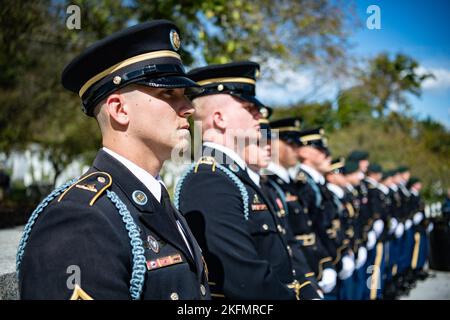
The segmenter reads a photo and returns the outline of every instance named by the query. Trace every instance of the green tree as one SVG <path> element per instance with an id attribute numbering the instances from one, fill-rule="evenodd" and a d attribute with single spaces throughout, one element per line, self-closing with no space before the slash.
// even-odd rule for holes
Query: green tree
<path id="1" fill-rule="evenodd" d="M 176 22 L 182 30 L 183 49 L 181 53 L 185 62 L 201 64 L 253 58 L 258 61 L 263 61 L 272 55 L 291 63 L 321 63 L 329 65 L 340 65 L 346 58 L 348 23 L 350 19 L 345 10 L 348 6 L 336 1 L 321 0 L 281 1 L 245 1 L 231 0 L 189 1 L 161 0 L 150 1 L 136 0 L 104 0 L 100 1 L 84 0 L 66 1 L 48 0 L 36 1 L 19 0 L 3 2 L 0 8 L 0 70 L 0 150 L 4 152 L 25 149 L 32 143 L 40 144 L 43 152 L 54 165 L 55 179 L 62 168 L 76 158 L 88 162 L 100 144 L 100 137 L 95 121 L 90 121 L 79 111 L 80 101 L 75 95 L 64 91 L 60 83 L 60 75 L 65 65 L 88 45 L 94 41 L 129 25 L 152 19 L 168 18 Z M 81 12 L 81 30 L 69 30 L 66 26 L 66 7 L 71 4 L 79 5 Z"/>
<path id="2" fill-rule="evenodd" d="M 424 80 L 433 76 L 431 73 L 419 74 L 418 69 L 419 65 L 417 61 L 407 55 L 401 54 L 397 54 L 392 60 L 387 53 L 381 53 L 373 59 L 369 61 L 367 71 L 366 68 L 360 71 L 359 80 L 362 86 L 370 96 L 370 102 L 379 117 L 383 117 L 384 113 L 387 109 L 390 103 L 394 103 L 403 110 L 407 110 L 411 107 L 408 101 L 407 94 L 411 94 L 417 96 L 421 96 L 421 86 Z"/>
<path id="3" fill-rule="evenodd" d="M 278 108 L 274 108 L 274 113 L 271 119 L 278 119 L 288 117 L 298 117 L 302 119 L 302 127 L 307 128 L 320 127 L 324 127 L 328 131 L 333 130 L 336 123 L 336 114 L 332 107 L 331 102 L 327 101 L 321 103 L 313 103 L 299 102 L 298 104 L 287 107 Z"/>
<path id="4" fill-rule="evenodd" d="M 371 118 L 373 108 L 370 104 L 370 98 L 367 92 L 363 86 L 359 85 L 342 91 L 338 94 L 338 98 L 337 121 L 342 128 L 358 121 L 363 121 L 366 119 Z"/>

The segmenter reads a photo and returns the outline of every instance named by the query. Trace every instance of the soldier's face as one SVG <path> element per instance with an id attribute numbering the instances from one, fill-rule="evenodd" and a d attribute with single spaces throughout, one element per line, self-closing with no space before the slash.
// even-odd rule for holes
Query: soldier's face
<path id="1" fill-rule="evenodd" d="M 346 186 L 347 182 L 344 175 L 340 173 L 331 173 L 326 176 L 326 177 L 329 182 L 337 185 L 342 187 Z"/>
<path id="2" fill-rule="evenodd" d="M 403 181 L 406 182 L 410 179 L 410 173 L 411 172 L 407 171 L 401 174 L 402 178 Z"/>
<path id="3" fill-rule="evenodd" d="M 227 134 L 237 137 L 259 138 L 260 127 L 259 123 L 260 115 L 259 109 L 254 104 L 234 97 L 230 95 L 226 95 L 226 108 L 224 108 L 224 119 L 226 123 L 226 128 Z"/>
<path id="4" fill-rule="evenodd" d="M 322 153 L 326 156 L 325 157 L 322 162 L 318 163 L 318 171 L 324 174 L 328 172 L 329 172 L 332 160 L 331 157 L 327 156 L 322 151 Z"/>
<path id="5" fill-rule="evenodd" d="M 282 166 L 286 168 L 289 168 L 295 166 L 297 162 L 297 157 L 296 146 L 293 145 L 286 142 L 282 140 L 277 140 L 279 141 L 277 147 L 278 147 L 278 151 L 279 161 Z"/>
<path id="6" fill-rule="evenodd" d="M 317 170 L 322 173 L 328 172 L 329 171 L 329 167 L 331 163 L 331 158 L 328 157 L 325 152 L 321 150 L 314 147 L 308 146 L 307 147 L 303 147 L 307 150 L 306 154 L 309 161 L 309 164 L 315 168 Z M 328 158 L 329 160 L 326 159 Z"/>
<path id="7" fill-rule="evenodd" d="M 392 177 L 392 181 L 393 183 L 397 184 L 401 183 L 402 179 L 400 174 L 397 173 L 397 174 Z"/>
<path id="8" fill-rule="evenodd" d="M 359 162 L 359 168 L 361 172 L 366 173 L 368 169 L 369 165 L 369 161 L 367 160 L 362 160 L 360 161 Z"/>
<path id="9" fill-rule="evenodd" d="M 262 168 L 266 168 L 269 164 L 271 160 L 271 148 L 269 144 L 261 145 L 251 144 L 245 147 L 244 157 L 247 164 L 253 169 L 258 170 Z"/>
<path id="10" fill-rule="evenodd" d="M 371 172 L 370 177 L 372 177 L 375 181 L 380 182 L 380 181 L 382 177 L 382 173 L 372 173 Z"/>
<path id="11" fill-rule="evenodd" d="M 194 109 L 191 103 L 184 94 L 184 89 L 152 88 L 143 86 L 137 86 L 133 93 L 127 96 L 125 101 L 128 105 L 129 113 L 129 135 L 138 139 L 151 149 L 156 155 L 164 160 L 169 159 L 173 149 L 187 149 L 190 141 L 189 124 L 187 118 L 194 113 Z"/>
<path id="12" fill-rule="evenodd" d="M 412 189 L 414 189 L 419 192 L 421 191 L 422 187 L 422 183 L 420 182 L 416 182 L 412 187 Z M 450 196 L 450 189 L 447 191 L 449 191 L 448 193 Z"/>
<path id="13" fill-rule="evenodd" d="M 346 175 L 346 180 L 351 184 L 354 186 L 358 186 L 361 181 L 361 177 L 360 172 L 356 172 Z"/>

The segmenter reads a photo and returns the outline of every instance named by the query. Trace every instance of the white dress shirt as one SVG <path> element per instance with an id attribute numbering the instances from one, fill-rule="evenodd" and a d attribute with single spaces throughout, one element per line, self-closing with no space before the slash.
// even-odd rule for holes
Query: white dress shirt
<path id="1" fill-rule="evenodd" d="M 133 173 L 139 181 L 141 181 L 156 199 L 159 202 L 161 202 L 161 195 L 162 193 L 161 188 L 166 188 L 162 180 L 159 175 L 155 178 L 148 172 L 131 161 L 111 150 L 103 146 L 103 150 L 120 162 L 129 170 Z M 179 232 L 183 239 L 191 255 L 193 256 L 192 250 L 187 239 L 184 229 L 178 220 L 176 220 L 177 227 Z"/>
<path id="2" fill-rule="evenodd" d="M 246 162 L 233 150 L 229 148 L 219 144 L 207 141 L 203 143 L 204 146 L 215 149 L 223 153 L 233 160 L 241 169 L 245 170 L 247 166 L 246 167 Z"/>
<path id="3" fill-rule="evenodd" d="M 258 173 L 254 171 L 248 167 L 247 168 L 247 172 L 251 180 L 259 187 L 260 187 L 260 177 L 259 173 Z"/>
<path id="4" fill-rule="evenodd" d="M 304 164 L 300 164 L 300 168 L 310 175 L 314 181 L 315 182 L 318 184 L 322 185 L 325 184 L 325 179 L 322 174 L 321 174 L 315 169 L 309 166 Z"/>
<path id="5" fill-rule="evenodd" d="M 331 183 L 327 183 L 327 188 L 332 192 L 340 199 L 344 198 L 345 192 L 342 188 L 337 185 Z"/>
<path id="6" fill-rule="evenodd" d="M 287 169 L 275 163 L 272 162 L 268 165 L 267 170 L 273 173 L 283 180 L 286 183 L 290 183 L 290 175 Z"/>
<path id="7" fill-rule="evenodd" d="M 164 186 L 164 184 L 160 176 L 154 177 L 148 172 L 131 161 L 111 150 L 103 146 L 103 150 L 120 162 L 129 170 L 135 175 L 137 179 L 143 183 L 151 193 L 157 200 L 159 202 L 161 202 L 161 182 Z"/>

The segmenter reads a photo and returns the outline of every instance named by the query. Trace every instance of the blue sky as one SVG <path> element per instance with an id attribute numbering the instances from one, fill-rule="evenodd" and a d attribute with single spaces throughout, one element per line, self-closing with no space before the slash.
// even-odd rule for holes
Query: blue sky
<path id="1" fill-rule="evenodd" d="M 411 97 L 410 101 L 413 106 L 413 112 L 423 117 L 429 115 L 433 118 L 442 122 L 450 129 L 450 0 L 437 0 L 427 1 L 423 0 L 395 1 L 383 0 L 379 1 L 367 0 L 357 0 L 358 17 L 367 17 L 366 9 L 370 5 L 374 4 L 379 6 L 381 11 L 381 30 L 370 30 L 365 27 L 352 38 L 356 45 L 354 50 L 357 54 L 365 56 L 372 56 L 381 51 L 386 51 L 391 53 L 402 52 L 415 58 L 421 66 L 435 73 L 436 80 L 427 83 L 420 98 Z"/>
<path id="2" fill-rule="evenodd" d="M 387 52 L 393 54 L 399 52 L 413 56 L 425 70 L 433 72 L 436 76 L 435 80 L 426 81 L 421 98 L 411 96 L 412 112 L 421 118 L 429 116 L 441 122 L 450 128 L 450 38 L 449 34 L 450 26 L 450 0 L 416 0 L 404 1 L 382 0 L 355 0 L 358 17 L 361 21 L 361 28 L 355 31 L 350 40 L 353 45 L 352 54 L 361 58 L 370 58 L 381 52 Z M 366 19 L 371 15 L 365 12 L 370 5 L 378 5 L 381 12 L 381 30 L 371 30 L 366 27 Z M 286 97 L 286 93 L 282 94 L 283 88 L 279 88 L 280 94 L 268 93 L 265 86 L 270 82 L 263 84 L 263 89 L 258 91 L 263 102 L 274 103 L 281 102 L 277 97 Z M 298 85 L 308 85 L 308 73 L 296 81 Z M 328 88 L 322 98 L 330 98 L 330 92 L 335 93 L 338 88 Z M 298 88 L 293 82 L 292 86 L 298 91 Z"/>

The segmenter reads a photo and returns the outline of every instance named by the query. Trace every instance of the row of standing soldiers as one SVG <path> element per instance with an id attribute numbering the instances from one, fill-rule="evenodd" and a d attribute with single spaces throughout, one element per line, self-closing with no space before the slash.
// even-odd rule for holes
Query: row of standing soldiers
<path id="1" fill-rule="evenodd" d="M 378 166 L 367 163 L 368 155 L 363 152 L 353 153 L 348 162 L 337 161 L 333 163 L 324 132 L 319 128 L 304 128 L 299 119 L 284 119 L 268 122 L 272 111 L 255 97 L 255 89 L 260 70 L 258 63 L 247 61 L 202 67 L 185 72 L 179 53 L 181 42 L 178 27 L 168 20 L 156 20 L 127 28 L 93 44 L 69 63 L 62 73 L 62 86 L 80 96 L 85 114 L 96 119 L 101 129 L 103 145 L 89 170 L 80 177 L 60 186 L 47 196 L 31 214 L 18 247 L 16 268 L 21 299 L 205 299 L 216 298 L 241 299 L 364 299 L 391 298 L 409 288 L 415 279 L 426 276 L 422 269 L 426 259 L 427 220 L 423 216 L 419 195 L 420 183 L 409 177 L 407 169 L 385 172 Z M 172 203 L 168 192 L 159 175 L 163 162 L 188 145 L 188 120 L 191 114 L 196 123 L 201 122 L 202 154 L 179 179 Z"/>
<path id="2" fill-rule="evenodd" d="M 185 217 L 203 252 L 209 271 L 209 284 L 213 298 L 249 299 L 394 299 L 410 290 L 416 280 L 425 278 L 428 274 L 423 270 L 427 257 L 427 234 L 432 227 L 424 216 L 420 196 L 421 182 L 410 176 L 409 168 L 403 166 L 394 170 L 384 171 L 379 164 L 369 163 L 369 153 L 359 150 L 352 152 L 347 159 L 337 159 L 333 161 L 324 130 L 320 128 L 302 128 L 301 119 L 289 118 L 270 121 L 271 109 L 259 103 L 259 112 L 254 116 L 260 123 L 260 142 L 235 149 L 212 133 L 206 138 L 202 148 L 202 155 L 180 179 L 175 192 L 175 205 Z M 200 83 L 206 83 L 209 91 L 195 98 L 194 103 L 199 114 L 195 120 L 206 122 L 208 111 L 214 109 L 214 95 L 226 93 L 227 87 L 215 74 L 243 79 L 249 72 L 245 69 L 259 68 L 253 64 L 241 64 L 239 69 L 232 63 L 192 71 L 194 79 Z M 221 104 L 220 108 L 232 108 Z"/>

